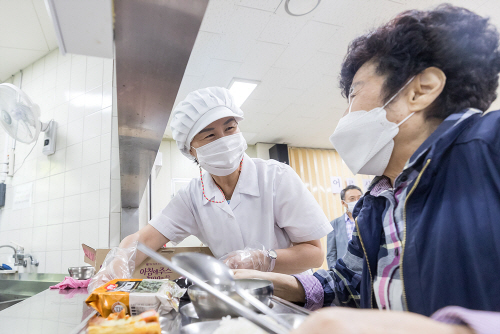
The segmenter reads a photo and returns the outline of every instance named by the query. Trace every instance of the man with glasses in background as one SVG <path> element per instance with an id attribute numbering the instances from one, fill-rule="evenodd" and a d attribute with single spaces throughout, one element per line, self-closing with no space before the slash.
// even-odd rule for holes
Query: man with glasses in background
<path id="1" fill-rule="evenodd" d="M 354 185 L 350 185 L 343 189 L 340 194 L 342 205 L 346 210 L 345 214 L 331 221 L 333 231 L 328 234 L 327 239 L 327 262 L 329 268 L 333 267 L 337 261 L 338 258 L 342 258 L 345 254 L 347 250 L 347 243 L 351 240 L 355 225 L 355 222 L 352 214 L 354 207 L 363 194 L 361 189 Z"/>

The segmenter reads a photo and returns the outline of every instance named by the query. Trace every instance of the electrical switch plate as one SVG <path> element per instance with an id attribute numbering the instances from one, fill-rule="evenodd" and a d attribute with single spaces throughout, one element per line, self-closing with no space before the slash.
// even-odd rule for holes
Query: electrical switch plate
<path id="1" fill-rule="evenodd" d="M 49 127 L 44 133 L 44 137 L 43 148 L 42 152 L 46 155 L 51 155 L 55 153 L 56 149 L 57 124 L 54 120 L 49 123 Z"/>

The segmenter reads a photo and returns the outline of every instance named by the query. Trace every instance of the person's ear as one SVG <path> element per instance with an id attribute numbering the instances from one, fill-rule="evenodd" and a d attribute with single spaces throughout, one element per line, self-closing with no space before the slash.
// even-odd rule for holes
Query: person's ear
<path id="1" fill-rule="evenodd" d="M 424 110 L 430 106 L 438 97 L 442 92 L 446 83 L 446 76 L 443 71 L 436 67 L 429 67 L 416 76 L 410 85 L 410 92 L 408 102 L 410 111 L 413 112 Z"/>
<path id="2" fill-rule="evenodd" d="M 191 145 L 189 153 L 195 158 L 197 159 L 197 156 L 196 151 Z"/>

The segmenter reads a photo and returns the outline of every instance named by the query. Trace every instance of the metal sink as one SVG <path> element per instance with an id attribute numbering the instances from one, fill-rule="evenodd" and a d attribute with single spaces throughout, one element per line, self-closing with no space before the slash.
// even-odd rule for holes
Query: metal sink
<path id="1" fill-rule="evenodd" d="M 29 297 L 28 296 L 11 294 L 2 294 L 4 293 L 0 294 L 0 311 L 20 302 Z"/>
<path id="2" fill-rule="evenodd" d="M 10 274 L 0 274 L 0 311 L 49 288 L 49 287 L 58 283 L 64 279 L 65 275 L 61 274 L 42 274 L 20 273 L 12 273 Z"/>

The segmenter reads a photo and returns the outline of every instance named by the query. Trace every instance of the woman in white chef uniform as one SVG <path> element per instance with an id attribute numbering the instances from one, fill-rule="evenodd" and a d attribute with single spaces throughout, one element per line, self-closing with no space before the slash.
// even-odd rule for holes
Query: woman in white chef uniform
<path id="1" fill-rule="evenodd" d="M 222 258 L 230 268 L 244 268 L 293 274 L 323 265 L 324 255 L 319 239 L 333 230 L 328 220 L 310 192 L 306 188 L 298 176 L 288 165 L 272 160 L 253 159 L 245 154 L 247 144 L 238 127 L 238 122 L 243 120 L 243 112 L 235 104 L 229 91 L 225 88 L 211 87 L 192 92 L 173 111 L 171 125 L 173 137 L 182 154 L 200 165 L 200 178 L 193 179 L 186 188 L 180 190 L 170 203 L 141 230 L 123 240 L 119 247 L 125 247 L 136 239 L 156 250 L 168 242 L 179 243 L 188 236 L 194 235 L 210 248 L 215 257 Z M 138 251 L 134 264 L 139 265 L 146 257 Z"/>

